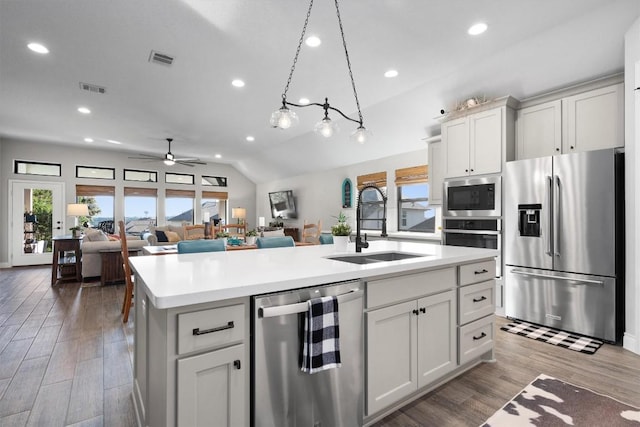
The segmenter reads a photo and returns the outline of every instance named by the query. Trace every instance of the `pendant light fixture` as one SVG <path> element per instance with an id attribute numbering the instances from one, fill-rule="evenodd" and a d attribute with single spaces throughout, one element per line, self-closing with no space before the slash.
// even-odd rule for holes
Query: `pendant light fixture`
<path id="1" fill-rule="evenodd" d="M 350 138 L 355 142 L 362 144 L 370 138 L 371 134 L 363 125 L 363 117 L 361 111 L 346 43 L 338 4 L 338 0 L 334 0 L 336 12 L 350 78 L 359 118 L 355 119 L 349 117 L 336 108 L 331 106 L 326 97 L 323 104 L 317 103 L 300 104 L 292 103 L 287 101 L 287 94 L 292 78 L 306 31 L 314 0 L 310 0 L 309 6 L 304 24 L 288 79 L 282 95 L 282 106 L 271 115 L 270 123 L 274 128 L 287 129 L 296 125 L 299 120 L 297 114 L 289 108 L 289 106 L 298 107 L 318 106 L 324 109 L 324 118 L 314 126 L 314 130 L 321 135 L 328 138 L 338 131 L 338 127 L 329 117 L 329 110 L 337 112 L 343 117 L 348 120 L 358 124 L 356 130 L 352 133 Z"/>

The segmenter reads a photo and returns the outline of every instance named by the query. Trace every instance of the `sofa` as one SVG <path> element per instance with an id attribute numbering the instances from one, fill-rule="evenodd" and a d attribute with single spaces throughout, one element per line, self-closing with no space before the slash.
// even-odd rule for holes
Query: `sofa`
<path id="1" fill-rule="evenodd" d="M 154 246 L 175 243 L 184 240 L 184 225 L 166 225 L 164 226 L 151 226 L 148 232 L 143 233 L 142 237 L 150 246 Z"/>
<path id="2" fill-rule="evenodd" d="M 102 265 L 100 251 L 105 250 L 117 250 L 121 249 L 120 240 L 118 236 L 109 235 L 98 229 L 86 229 L 81 243 L 82 259 L 82 276 L 84 281 L 89 278 L 100 277 Z M 127 236 L 127 245 L 129 249 L 140 249 L 148 244 L 147 240 L 143 240 L 138 236 Z"/>

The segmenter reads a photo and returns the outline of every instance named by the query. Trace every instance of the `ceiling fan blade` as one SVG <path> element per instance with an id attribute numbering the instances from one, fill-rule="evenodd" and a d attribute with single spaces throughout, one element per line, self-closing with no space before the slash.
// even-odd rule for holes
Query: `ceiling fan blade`
<path id="1" fill-rule="evenodd" d="M 195 165 L 189 162 L 185 162 L 177 160 L 175 160 L 175 163 L 191 167 L 195 167 L 193 166 Z"/>
<path id="2" fill-rule="evenodd" d="M 128 158 L 132 159 L 151 160 L 162 160 L 165 158 L 161 157 L 152 155 L 143 154 L 139 154 L 136 156 L 129 156 Z"/>

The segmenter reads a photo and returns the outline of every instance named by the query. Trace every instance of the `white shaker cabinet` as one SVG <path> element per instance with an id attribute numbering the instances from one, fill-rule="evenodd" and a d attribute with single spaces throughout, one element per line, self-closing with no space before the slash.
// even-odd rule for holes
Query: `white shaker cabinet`
<path id="1" fill-rule="evenodd" d="M 562 104 L 561 100 L 557 100 L 517 110 L 516 121 L 517 159 L 523 159 L 536 158 L 560 154 L 562 149 Z"/>
<path id="2" fill-rule="evenodd" d="M 624 128 L 623 123 L 624 105 L 623 82 L 615 85 L 594 90 L 568 97 L 563 99 L 563 111 L 565 134 L 563 140 L 563 152 L 565 153 L 594 150 L 624 146 Z"/>
<path id="3" fill-rule="evenodd" d="M 377 412 L 440 378 L 457 367 L 456 316 L 456 294 L 454 290 L 371 311 L 367 315 L 367 362 L 368 370 L 367 395 L 367 413 L 372 414 Z"/>
<path id="4" fill-rule="evenodd" d="M 428 142 L 428 174 L 429 196 L 429 205 L 442 205 L 443 189 L 443 163 L 442 144 L 440 140 L 436 141 Z"/>
<path id="5" fill-rule="evenodd" d="M 516 127 L 517 131 L 517 160 L 525 159 L 624 146 L 623 106 L 623 84 L 619 83 L 596 89 L 586 91 L 540 104 L 523 108 L 517 111 Z"/>
<path id="6" fill-rule="evenodd" d="M 487 109 L 442 123 L 441 127 L 445 170 L 444 178 L 500 173 L 502 169 L 502 163 L 514 158 L 514 129 L 515 115 L 513 109 L 505 103 L 512 99 L 507 97 L 500 107 Z"/>

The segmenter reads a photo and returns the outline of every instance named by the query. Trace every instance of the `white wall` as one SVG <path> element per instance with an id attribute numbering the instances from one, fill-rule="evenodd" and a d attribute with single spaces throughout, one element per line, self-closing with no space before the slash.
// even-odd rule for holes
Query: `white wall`
<path id="1" fill-rule="evenodd" d="M 370 173 L 386 171 L 388 184 L 387 227 L 389 232 L 397 230 L 397 200 L 394 182 L 396 169 L 420 165 L 427 163 L 427 148 L 425 143 L 425 148 L 420 150 L 325 171 L 258 184 L 256 190 L 256 198 L 257 216 L 264 216 L 267 223 L 271 220 L 270 207 L 268 197 L 270 191 L 293 190 L 298 212 L 298 219 L 285 220 L 285 226 L 302 228 L 305 219 L 309 222 L 316 222 L 322 219 L 322 229 L 328 231 L 336 221 L 335 217 L 342 211 L 347 215 L 350 224 L 355 231 L 355 197 L 356 176 Z M 353 205 L 351 209 L 342 209 L 342 183 L 345 178 L 350 178 L 354 186 Z"/>
<path id="2" fill-rule="evenodd" d="M 625 327 L 623 347 L 640 355 L 640 268 L 638 261 L 640 254 L 640 225 L 638 221 L 640 213 L 640 92 L 634 89 L 640 87 L 640 18 L 627 31 L 625 38 L 625 163 L 626 244 Z"/>
<path id="3" fill-rule="evenodd" d="M 213 163 L 191 167 L 180 165 L 168 167 L 161 162 L 149 162 L 127 158 L 131 154 L 125 154 L 107 150 L 70 148 L 62 146 L 36 142 L 5 139 L 0 138 L 0 228 L 0 266 L 9 267 L 9 237 L 11 233 L 9 222 L 9 179 L 64 182 L 65 186 L 65 203 L 75 203 L 75 184 L 116 186 L 115 211 L 116 221 L 124 218 L 124 204 L 122 196 L 124 187 L 147 187 L 158 188 L 158 223 L 162 224 L 164 220 L 160 218 L 160 213 L 164 211 L 164 192 L 166 188 L 195 190 L 197 196 L 202 190 L 211 191 L 227 191 L 229 195 L 228 205 L 230 218 L 232 207 L 246 207 L 251 229 L 257 225 L 253 220 L 256 210 L 256 185 L 230 165 Z M 62 177 L 49 177 L 13 174 L 13 160 L 62 163 Z M 75 174 L 76 165 L 107 167 L 116 168 L 116 180 L 76 179 Z M 128 182 L 123 181 L 123 168 L 158 171 L 158 183 Z M 164 184 L 164 173 L 169 171 L 196 175 L 196 185 Z M 200 186 L 200 175 L 228 177 L 228 187 Z M 202 223 L 200 207 L 197 203 L 194 218 L 196 223 Z"/>

